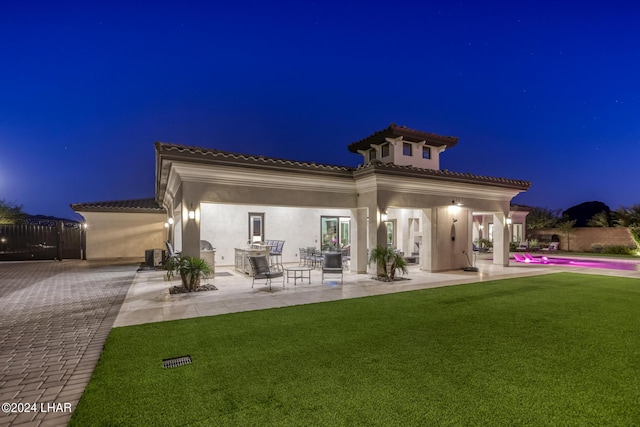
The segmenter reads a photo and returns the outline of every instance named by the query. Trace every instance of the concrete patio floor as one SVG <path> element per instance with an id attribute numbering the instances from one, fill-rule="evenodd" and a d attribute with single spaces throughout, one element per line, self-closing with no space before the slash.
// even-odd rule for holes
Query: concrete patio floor
<path id="1" fill-rule="evenodd" d="M 222 314 L 369 296 L 508 278 L 548 274 L 564 271 L 640 278 L 640 272 L 637 265 L 635 270 L 616 270 L 544 265 L 531 265 L 512 262 L 506 267 L 492 264 L 490 259 L 477 259 L 478 272 L 453 271 L 438 273 L 430 273 L 419 270 L 418 265 L 410 266 L 405 280 L 387 283 L 372 279 L 370 275 L 345 272 L 343 285 L 339 283 L 339 278 L 330 275 L 322 284 L 320 270 L 311 271 L 311 284 L 306 279 L 295 284 L 292 278 L 282 286 L 282 279 L 274 279 L 271 290 L 260 281 L 251 288 L 251 278 L 236 271 L 231 267 L 216 267 L 216 277 L 207 281 L 215 285 L 219 290 L 181 294 L 169 294 L 169 288 L 180 284 L 179 280 L 166 281 L 164 271 L 141 271 L 136 275 L 114 324 L 115 327 Z"/>

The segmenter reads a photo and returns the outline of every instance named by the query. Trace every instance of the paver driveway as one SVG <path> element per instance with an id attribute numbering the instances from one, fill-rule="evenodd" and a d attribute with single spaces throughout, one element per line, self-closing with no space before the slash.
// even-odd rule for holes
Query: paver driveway
<path id="1" fill-rule="evenodd" d="M 0 262 L 0 402 L 3 406 L 0 416 L 0 425 L 58 426 L 67 424 L 93 372 L 107 337 L 139 265 L 131 262 L 64 260 L 66 261 Z"/>

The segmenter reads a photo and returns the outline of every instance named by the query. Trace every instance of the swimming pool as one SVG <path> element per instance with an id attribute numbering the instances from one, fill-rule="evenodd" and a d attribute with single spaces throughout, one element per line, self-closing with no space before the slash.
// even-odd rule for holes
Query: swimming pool
<path id="1" fill-rule="evenodd" d="M 637 270 L 640 261 L 619 261 L 608 259 L 573 258 L 566 258 L 542 256 L 533 256 L 529 254 L 514 254 L 514 258 L 516 262 L 531 264 L 558 265 L 563 265 L 587 268 L 599 268 L 625 270 Z"/>

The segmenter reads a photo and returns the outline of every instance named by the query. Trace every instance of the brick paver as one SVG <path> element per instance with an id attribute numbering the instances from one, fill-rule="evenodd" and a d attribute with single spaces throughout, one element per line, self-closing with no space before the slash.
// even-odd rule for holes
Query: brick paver
<path id="1" fill-rule="evenodd" d="M 95 367 L 107 337 L 133 279 L 138 265 L 130 262 L 66 260 L 62 262 L 48 261 L 26 262 L 0 262 L 0 404 L 36 404 L 36 412 L 7 413 L 4 405 L 0 417 L 0 425 L 65 426 L 71 417 L 67 404 L 74 410 Z"/>

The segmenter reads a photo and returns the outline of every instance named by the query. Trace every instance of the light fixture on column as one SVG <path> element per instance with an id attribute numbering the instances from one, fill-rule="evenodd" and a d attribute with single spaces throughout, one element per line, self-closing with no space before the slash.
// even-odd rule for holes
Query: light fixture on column
<path id="1" fill-rule="evenodd" d="M 381 221 L 384 222 L 388 221 L 388 214 L 386 210 L 383 210 L 381 213 Z"/>
<path id="2" fill-rule="evenodd" d="M 174 224 L 174 220 L 171 216 L 167 221 L 169 225 L 173 225 Z"/>
<path id="3" fill-rule="evenodd" d="M 193 204 L 191 204 L 191 207 L 189 211 L 188 212 L 188 218 L 192 220 L 195 219 L 195 211 L 193 207 Z"/>
<path id="4" fill-rule="evenodd" d="M 512 224 L 512 220 L 511 217 L 507 217 L 506 219 L 506 223 L 507 225 L 511 225 Z"/>

